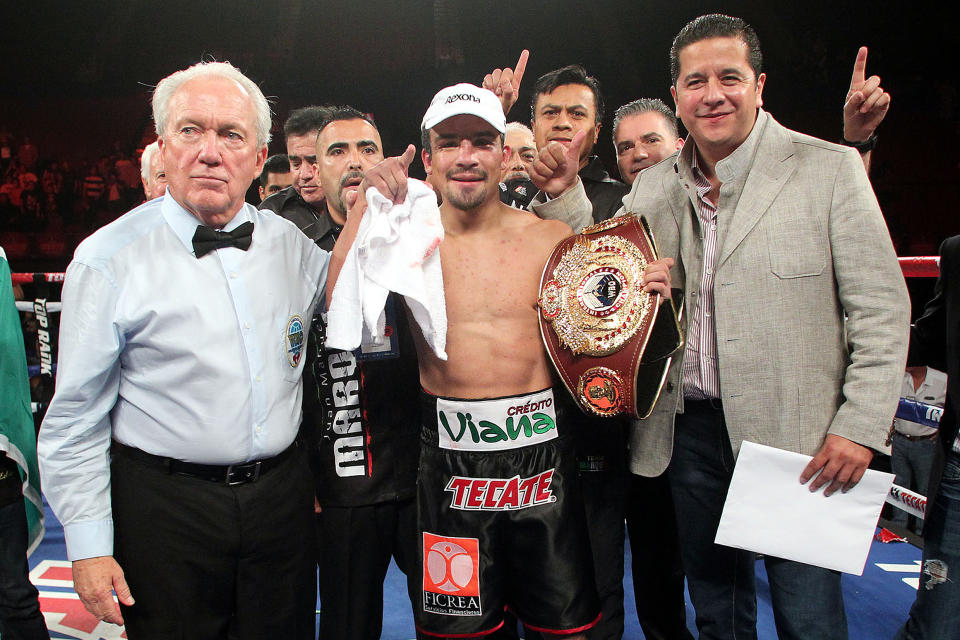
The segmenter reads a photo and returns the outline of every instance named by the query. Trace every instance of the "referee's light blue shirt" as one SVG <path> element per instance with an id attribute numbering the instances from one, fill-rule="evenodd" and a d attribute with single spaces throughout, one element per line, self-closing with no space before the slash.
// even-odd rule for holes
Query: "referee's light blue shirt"
<path id="1" fill-rule="evenodd" d="M 199 221 L 168 194 L 146 203 L 88 237 L 78 248 L 65 276 L 56 390 L 40 431 L 38 450 L 45 494 L 64 529 L 70 560 L 113 554 L 113 533 L 110 499 L 109 451 L 111 438 L 150 453 L 198 463 L 231 464 L 274 456 L 292 444 L 300 424 L 301 378 L 310 319 L 325 282 L 329 255 L 318 248 L 291 223 L 270 212 L 245 205 L 224 229 L 228 231 L 250 220 L 255 226 L 250 249 L 221 248 L 196 259 L 191 241 Z"/>

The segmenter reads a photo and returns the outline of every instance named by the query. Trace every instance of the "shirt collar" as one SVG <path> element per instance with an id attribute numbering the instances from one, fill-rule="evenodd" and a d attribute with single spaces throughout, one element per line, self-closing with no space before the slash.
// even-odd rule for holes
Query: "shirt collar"
<path id="1" fill-rule="evenodd" d="M 168 189 L 164 194 L 161 204 L 161 211 L 165 220 L 179 240 L 190 253 L 194 251 L 192 241 L 198 225 L 203 224 L 199 219 L 180 205 L 170 194 Z M 223 231 L 231 231 L 243 223 L 249 221 L 253 222 L 254 210 L 250 205 L 245 203 L 234 217 L 224 226 Z"/>
<path id="2" fill-rule="evenodd" d="M 762 109 L 758 109 L 756 121 L 748 137 L 728 156 L 716 164 L 715 172 L 721 183 L 730 183 L 740 180 L 745 177 L 751 166 L 761 135 L 770 117 Z M 695 142 L 689 134 L 676 162 L 677 172 L 686 171 L 693 172 L 693 168 L 697 166 L 695 155 Z"/>
<path id="3" fill-rule="evenodd" d="M 327 210 L 325 209 L 317 215 L 317 220 L 315 224 L 316 228 L 316 234 L 317 238 L 321 238 L 330 233 L 334 234 L 335 237 L 338 236 L 343 227 L 336 222 L 335 223 Z"/>
<path id="4" fill-rule="evenodd" d="M 706 195 L 712 188 L 711 184 L 700 168 L 697 154 L 693 153 L 690 158 L 691 162 L 691 170 L 695 178 L 695 185 L 697 192 L 699 198 L 707 203 L 712 210 L 714 215 L 716 214 L 716 205 L 706 199 Z"/>
<path id="5" fill-rule="evenodd" d="M 327 209 L 325 202 L 321 201 L 321 206 L 319 210 L 304 200 L 300 194 L 292 186 L 287 188 L 290 192 L 282 205 L 276 210 L 280 216 L 284 211 L 284 206 L 288 201 L 293 209 L 301 207 L 303 211 L 308 212 L 313 216 L 313 222 L 304 221 L 301 230 L 317 243 L 329 234 L 333 235 L 334 240 L 338 237 L 343 225 L 334 222 Z"/>

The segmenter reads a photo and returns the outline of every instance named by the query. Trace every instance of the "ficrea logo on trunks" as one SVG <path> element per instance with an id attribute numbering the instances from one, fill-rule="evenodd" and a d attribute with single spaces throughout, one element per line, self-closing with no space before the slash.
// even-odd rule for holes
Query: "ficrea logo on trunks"
<path id="1" fill-rule="evenodd" d="M 423 532 L 423 611 L 436 614 L 455 616 L 478 616 L 482 614 L 480 591 L 479 550 L 479 539 L 473 538 L 449 537 Z"/>
<path id="2" fill-rule="evenodd" d="M 513 449 L 548 441 L 558 437 L 553 392 L 549 390 L 519 397 L 477 401 L 437 399 L 439 448 L 464 451 L 499 451 Z"/>

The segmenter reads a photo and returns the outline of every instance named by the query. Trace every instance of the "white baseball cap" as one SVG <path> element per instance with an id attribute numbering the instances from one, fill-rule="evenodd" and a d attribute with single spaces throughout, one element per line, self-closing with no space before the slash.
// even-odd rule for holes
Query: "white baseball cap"
<path id="1" fill-rule="evenodd" d="M 501 133 L 505 133 L 506 127 L 506 121 L 501 103 L 494 93 L 486 89 L 467 83 L 462 83 L 441 89 L 433 98 L 422 120 L 422 127 L 427 130 L 431 129 L 438 124 L 453 116 L 460 115 L 473 115 L 482 119 L 488 123 Z"/>

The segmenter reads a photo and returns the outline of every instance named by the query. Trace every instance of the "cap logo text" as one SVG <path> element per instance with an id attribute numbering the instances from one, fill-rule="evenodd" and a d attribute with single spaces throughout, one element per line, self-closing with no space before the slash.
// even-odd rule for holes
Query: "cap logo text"
<path id="1" fill-rule="evenodd" d="M 470 94 L 464 93 L 451 95 L 447 98 L 445 103 L 448 104 L 461 100 L 467 100 L 479 103 L 481 102 L 478 96 Z"/>

